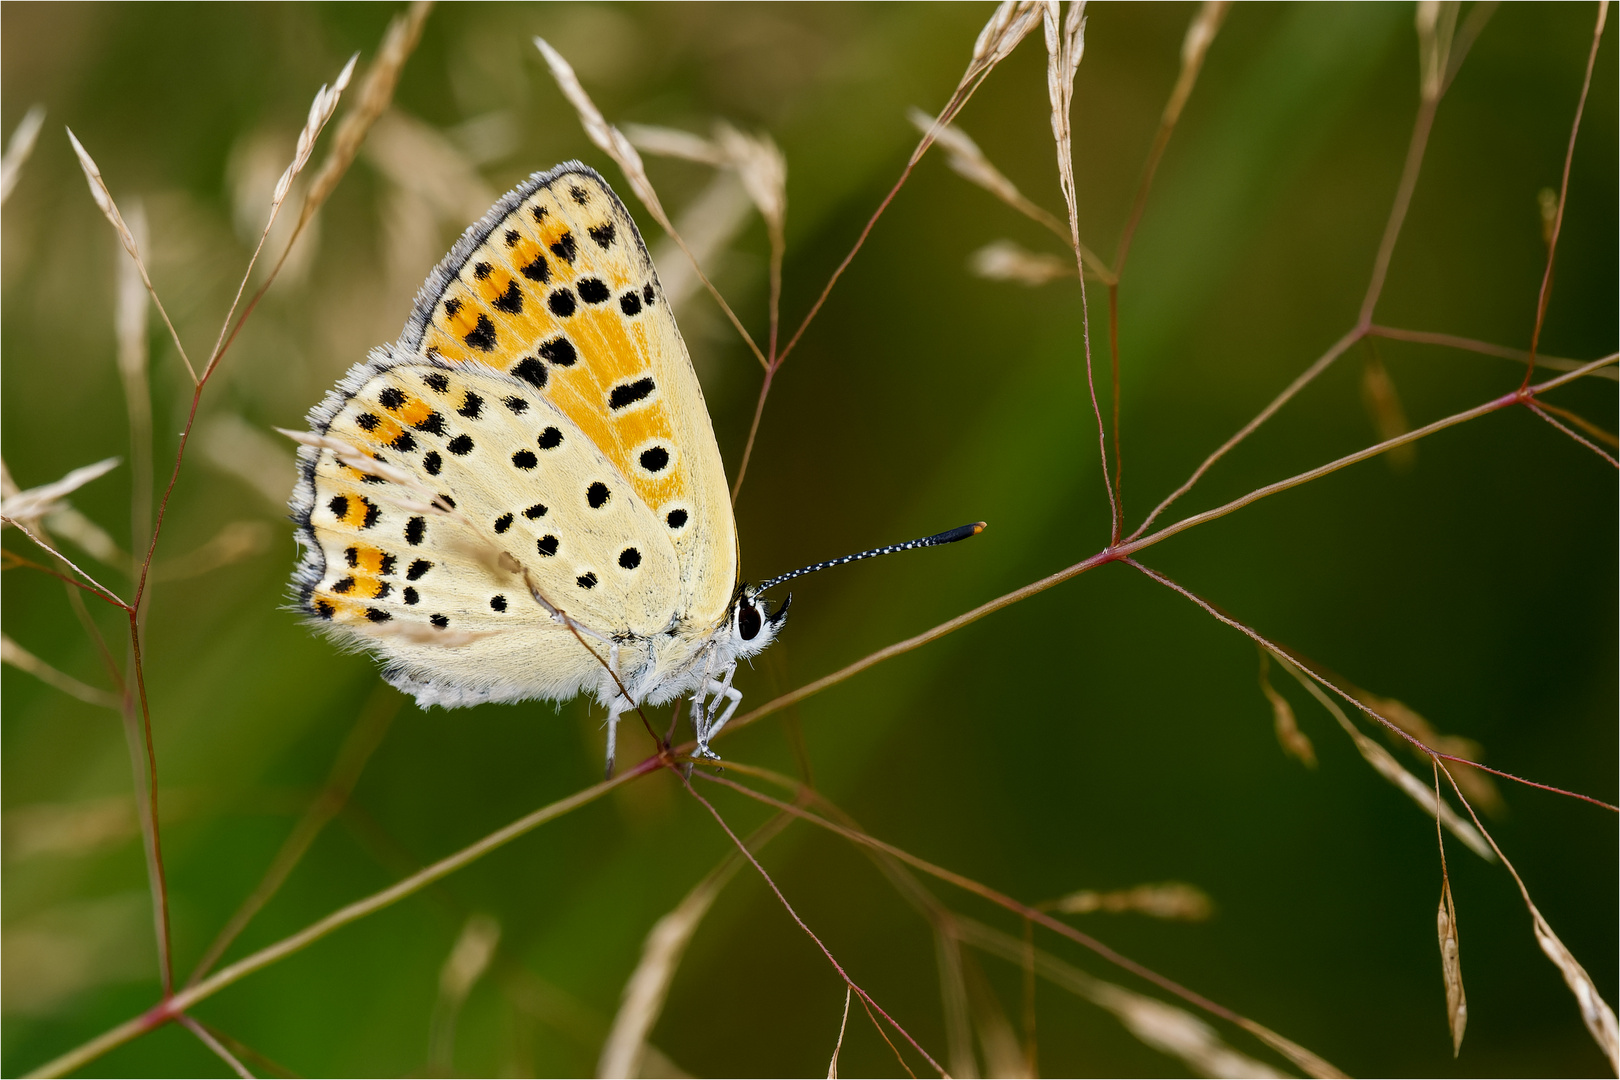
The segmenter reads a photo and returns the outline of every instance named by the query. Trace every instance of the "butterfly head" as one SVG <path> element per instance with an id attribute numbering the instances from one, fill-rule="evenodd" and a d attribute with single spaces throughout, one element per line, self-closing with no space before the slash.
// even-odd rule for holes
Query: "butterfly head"
<path id="1" fill-rule="evenodd" d="M 729 644 L 739 658 L 755 655 L 771 644 L 782 627 L 791 605 L 791 595 L 773 612 L 768 601 L 759 596 L 760 589 L 745 583 L 737 591 L 725 632 L 729 637 Z"/>

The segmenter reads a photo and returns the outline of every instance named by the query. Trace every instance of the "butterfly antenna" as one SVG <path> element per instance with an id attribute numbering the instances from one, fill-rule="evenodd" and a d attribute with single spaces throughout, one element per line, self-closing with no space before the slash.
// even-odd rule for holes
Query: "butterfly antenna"
<path id="1" fill-rule="evenodd" d="M 772 578 L 758 586 L 756 593 L 761 593 L 779 584 L 811 573 L 857 561 L 904 551 L 953 543 L 976 535 L 986 528 L 985 522 L 974 522 L 934 535 L 864 551 L 807 566 Z"/>

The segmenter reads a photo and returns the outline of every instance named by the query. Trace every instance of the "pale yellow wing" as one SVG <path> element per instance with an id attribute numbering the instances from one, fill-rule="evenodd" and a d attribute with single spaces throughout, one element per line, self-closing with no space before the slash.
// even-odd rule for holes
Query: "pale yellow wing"
<path id="1" fill-rule="evenodd" d="M 305 448 L 299 504 L 309 550 L 300 573 L 301 605 L 337 635 L 393 661 L 390 680 L 441 705 L 541 697 L 565 699 L 602 683 L 602 664 L 531 595 L 531 588 L 597 636 L 588 638 L 605 660 L 608 639 L 650 638 L 673 628 L 681 593 L 676 551 L 667 530 L 621 472 L 578 426 L 528 383 L 479 364 L 397 363 L 381 352 L 347 379 L 311 420 L 315 430 L 411 475 L 410 486 L 339 462 L 331 449 Z M 425 505 L 436 494 L 454 509 L 449 515 Z M 623 657 L 625 671 L 640 666 L 639 649 Z"/>
<path id="2" fill-rule="evenodd" d="M 477 361 L 524 382 L 575 425 L 628 480 L 630 488 L 661 522 L 675 549 L 680 583 L 679 613 L 692 627 L 709 628 L 723 619 L 736 582 L 738 547 L 724 470 L 698 381 L 642 239 L 623 205 L 598 173 L 571 161 L 527 181 L 505 197 L 463 237 L 425 285 L 397 349 L 454 366 Z"/>

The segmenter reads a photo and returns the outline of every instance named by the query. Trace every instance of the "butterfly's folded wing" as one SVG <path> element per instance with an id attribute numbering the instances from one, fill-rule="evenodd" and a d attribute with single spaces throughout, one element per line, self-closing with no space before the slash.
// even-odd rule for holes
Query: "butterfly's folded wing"
<path id="1" fill-rule="evenodd" d="M 476 364 L 387 363 L 386 358 L 354 376 L 361 379 L 317 425 L 320 432 L 379 462 L 375 472 L 342 462 L 332 448 L 306 448 L 308 554 L 302 576 L 304 606 L 337 634 L 394 662 L 393 680 L 444 704 L 537 697 L 567 698 L 602 681 L 602 664 L 540 601 L 565 612 L 594 636 L 585 638 L 605 659 L 605 638 L 650 637 L 671 627 L 680 597 L 676 552 L 664 526 L 632 491 L 622 473 L 568 418 L 522 381 Z"/>
<path id="2" fill-rule="evenodd" d="M 529 179 L 501 200 L 459 243 L 426 283 L 398 348 L 455 365 L 476 360 L 523 380 L 577 425 L 627 479 L 633 492 L 652 511 L 675 546 L 681 582 L 680 613 L 692 626 L 711 627 L 723 618 L 737 579 L 736 533 L 723 467 L 700 387 L 642 239 L 626 209 L 598 174 L 575 161 Z"/>
<path id="3" fill-rule="evenodd" d="M 698 381 L 642 240 L 624 206 L 595 172 L 572 161 L 523 183 L 469 229 L 424 285 L 399 344 L 356 366 L 310 417 L 311 427 L 411 474 L 410 486 L 340 464 L 331 450 L 304 449 L 293 505 L 307 550 L 297 581 L 303 608 L 341 636 L 394 662 L 389 677 L 427 701 L 456 704 L 540 696 L 562 698 L 602 683 L 602 665 L 569 630 L 550 619 L 530 588 L 593 632 L 645 653 L 644 638 L 669 631 L 698 636 L 724 619 L 736 581 L 736 534 L 723 468 Z M 456 504 L 450 515 L 429 511 L 424 503 L 441 494 Z"/>

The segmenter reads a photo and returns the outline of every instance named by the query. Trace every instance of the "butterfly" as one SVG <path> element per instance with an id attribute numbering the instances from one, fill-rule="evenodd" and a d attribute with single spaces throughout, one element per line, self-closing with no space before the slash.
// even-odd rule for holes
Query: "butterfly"
<path id="1" fill-rule="evenodd" d="M 981 524 L 804 568 L 755 586 L 738 581 L 738 541 L 724 469 L 700 385 L 640 234 L 621 201 L 593 169 L 572 161 L 529 177 L 469 228 L 423 285 L 400 338 L 353 367 L 308 415 L 298 460 L 299 474 L 291 505 L 304 553 L 294 575 L 295 607 L 342 645 L 374 653 L 384 664 L 383 678 L 425 707 L 571 698 L 592 691 L 607 710 L 607 771 L 612 775 L 618 719 L 625 711 L 691 694 L 698 756 L 716 757 L 708 744 L 735 712 L 743 695 L 731 685 L 739 662 L 768 647 L 783 627 L 792 596 L 773 610 L 762 591 L 804 573 L 894 550 L 951 542 L 979 531 Z"/>

